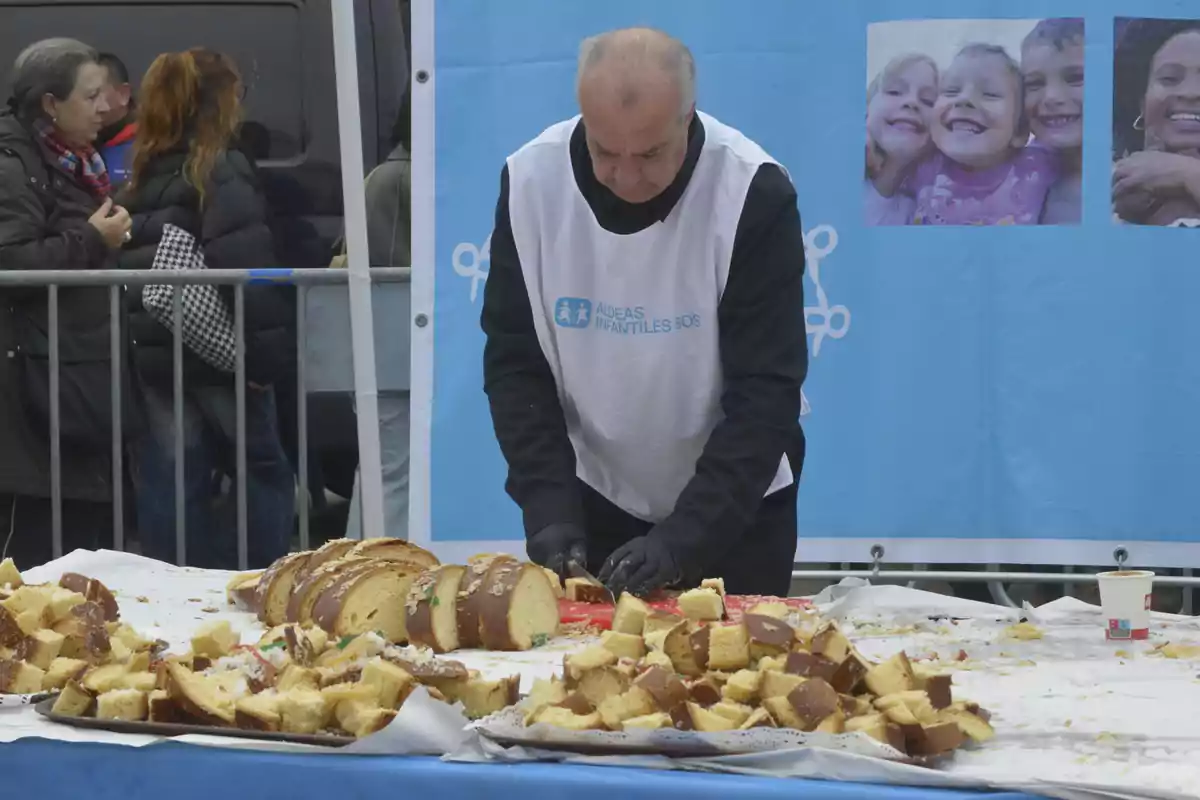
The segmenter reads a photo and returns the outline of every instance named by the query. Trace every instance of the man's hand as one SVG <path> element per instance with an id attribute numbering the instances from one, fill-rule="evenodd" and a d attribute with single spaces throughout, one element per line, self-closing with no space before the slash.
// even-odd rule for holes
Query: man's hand
<path id="1" fill-rule="evenodd" d="M 573 523 L 555 523 L 544 528 L 530 537 L 527 542 L 527 554 L 532 561 L 555 572 L 565 579 L 568 562 L 573 561 L 580 565 L 586 565 L 587 560 L 586 543 L 586 534 L 582 527 Z"/>
<path id="2" fill-rule="evenodd" d="M 652 532 L 648 535 L 631 540 L 613 552 L 605 563 L 597 578 L 608 587 L 615 597 L 619 597 L 624 590 L 636 595 L 644 595 L 654 590 L 678 582 L 684 575 L 677 559 L 665 542 Z"/>

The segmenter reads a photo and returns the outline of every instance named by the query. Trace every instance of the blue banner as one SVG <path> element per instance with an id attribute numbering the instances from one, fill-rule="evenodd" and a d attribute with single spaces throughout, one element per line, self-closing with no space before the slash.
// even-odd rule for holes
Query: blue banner
<path id="1" fill-rule="evenodd" d="M 927 562 L 1107 563 L 1119 543 L 1141 564 L 1179 566 L 1200 553 L 1200 357 L 1200 261 L 1200 128 L 1200 20 L 1200 6 L 1168 0 L 936 0 L 813 2 L 794 0 L 612 0 L 603 4 L 553 0 L 439 0 L 435 19 L 414 30 L 414 70 L 429 63 L 432 76 L 414 106 L 435 116 L 416 125 L 418 156 L 424 129 L 435 166 L 415 188 L 414 203 L 427 205 L 433 271 L 416 270 L 414 297 L 428 301 L 433 335 L 418 342 L 431 368 L 414 374 L 414 395 L 432 400 L 413 420 L 429 424 L 428 449 L 414 451 L 414 471 L 427 470 L 426 496 L 414 499 L 413 531 L 447 557 L 523 546 L 519 511 L 504 493 L 505 465 L 496 444 L 482 383 L 480 314 L 494 209 L 504 158 L 546 127 L 576 113 L 574 77 L 579 40 L 603 30 L 634 25 L 661 27 L 687 44 L 697 57 L 698 107 L 755 140 L 790 170 L 808 237 L 806 307 L 811 363 L 806 385 L 808 453 L 799 494 L 800 561 L 864 561 L 872 543 L 885 544 L 889 560 Z"/>

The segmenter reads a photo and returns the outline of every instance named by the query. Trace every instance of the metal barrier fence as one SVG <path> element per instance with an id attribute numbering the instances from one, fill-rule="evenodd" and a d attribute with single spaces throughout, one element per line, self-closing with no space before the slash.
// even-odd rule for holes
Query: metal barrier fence
<path id="1" fill-rule="evenodd" d="M 213 270 L 175 272 L 154 270 L 46 271 L 0 271 L 0 288 L 46 288 L 49 347 L 50 424 L 49 430 L 53 557 L 63 556 L 59 372 L 59 287 L 107 287 L 109 292 L 112 426 L 113 546 L 125 550 L 124 479 L 124 446 L 122 404 L 123 341 L 120 328 L 125 290 L 150 285 L 233 285 L 236 364 L 234 377 L 236 414 L 235 469 L 238 568 L 248 567 L 248 542 L 246 481 L 245 285 L 269 283 L 296 287 L 297 369 L 297 429 L 299 513 L 298 528 L 300 549 L 309 549 L 308 421 L 307 406 L 307 291 L 310 286 L 349 284 L 349 269 L 313 269 Z M 1062 572 L 1000 572 L 1000 565 L 985 565 L 981 571 L 936 571 L 919 564 L 913 570 L 890 570 L 883 567 L 884 549 L 877 544 L 870 549 L 872 569 L 854 570 L 846 563 L 839 569 L 801 569 L 793 571 L 793 579 L 831 581 L 852 577 L 913 583 L 924 581 L 987 582 L 996 602 L 1015 605 L 1005 590 L 1005 583 L 1056 583 L 1065 586 L 1094 582 L 1095 575 L 1072 572 L 1069 566 Z M 184 442 L 184 388 L 182 318 L 182 292 L 173 292 L 173 393 L 176 562 L 186 564 L 187 544 Z M 1191 613 L 1192 591 L 1200 581 L 1186 569 L 1183 576 L 1157 576 L 1156 584 L 1184 587 L 1183 612 Z M 369 273 L 373 283 L 408 283 L 411 279 L 410 268 L 372 268 Z M 1114 564 L 1121 567 L 1129 556 L 1123 547 L 1114 549 Z"/>
<path id="2" fill-rule="evenodd" d="M 236 413 L 235 468 L 238 567 L 244 571 L 248 564 L 246 469 L 245 285 L 267 283 L 296 286 L 296 302 L 298 406 L 297 411 L 298 486 L 300 499 L 299 532 L 301 549 L 309 548 L 309 522 L 306 307 L 308 287 L 316 285 L 346 285 L 351 277 L 348 269 L 263 269 L 259 270 L 204 270 L 177 272 L 156 270 L 0 271 L 0 289 L 46 288 L 49 356 L 49 437 L 53 558 L 63 556 L 61 419 L 60 415 L 59 288 L 64 287 L 109 287 L 112 429 L 112 492 L 114 549 L 125 550 L 123 401 L 122 388 L 124 345 L 121 333 L 125 289 L 154 285 L 222 285 L 234 287 L 234 321 L 236 345 L 236 365 L 234 379 Z M 173 291 L 173 384 L 175 523 L 176 561 L 185 565 L 187 556 L 184 439 L 184 384 L 182 322 L 183 317 L 182 291 Z M 409 283 L 410 268 L 374 268 L 369 271 L 372 282 Z"/>
<path id="3" fill-rule="evenodd" d="M 888 569 L 883 562 L 885 551 L 881 545 L 875 544 L 870 547 L 870 569 L 854 569 L 849 563 L 842 563 L 838 569 L 805 568 L 792 570 L 793 581 L 836 582 L 846 578 L 858 578 L 889 583 L 906 583 L 910 588 L 921 582 L 937 581 L 963 583 L 986 583 L 993 601 L 1001 606 L 1020 607 L 1009 594 L 1006 584 L 1060 584 L 1064 596 L 1072 595 L 1074 586 L 1098 583 L 1096 573 L 1076 572 L 1077 566 L 1061 565 L 1060 571 L 1032 572 L 1003 571 L 1000 564 L 984 564 L 979 571 L 931 570 L 924 564 L 914 564 L 912 569 Z M 1200 584 L 1200 578 L 1194 577 L 1194 569 L 1184 568 L 1181 575 L 1155 575 L 1155 587 L 1178 587 L 1182 589 L 1179 614 L 1194 615 L 1194 591 Z M 1118 546 L 1113 551 L 1114 569 L 1128 568 L 1129 553 L 1125 547 Z"/>

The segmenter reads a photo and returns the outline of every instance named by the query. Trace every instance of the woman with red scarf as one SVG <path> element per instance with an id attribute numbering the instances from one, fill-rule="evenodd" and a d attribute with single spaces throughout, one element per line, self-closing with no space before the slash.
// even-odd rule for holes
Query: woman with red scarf
<path id="1" fill-rule="evenodd" d="M 106 75 L 95 50 L 78 41 L 59 38 L 34 43 L 19 55 L 11 72 L 12 95 L 0 116 L 0 270 L 96 270 L 110 267 L 131 226 L 129 214 L 113 204 L 108 173 L 93 145 L 107 107 L 103 91 Z M 49 314 L 46 289 L 38 288 L 0 290 L 0 551 L 25 569 L 48 560 L 52 555 L 49 417 Z M 110 305 L 106 287 L 62 287 L 58 292 L 62 528 L 64 551 L 103 546 L 112 532 L 111 406 Z"/>

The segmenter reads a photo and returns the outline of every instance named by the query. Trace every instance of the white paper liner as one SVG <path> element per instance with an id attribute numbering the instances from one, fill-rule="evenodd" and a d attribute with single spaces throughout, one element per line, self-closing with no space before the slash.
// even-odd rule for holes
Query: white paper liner
<path id="1" fill-rule="evenodd" d="M 1200 705 L 1200 658 L 1165 658 L 1153 649 L 1165 643 L 1200 645 L 1200 619 L 1156 614 L 1150 642 L 1106 643 L 1099 608 L 1068 597 L 1025 612 L 957 600 L 903 587 L 876 587 L 849 580 L 816 600 L 825 614 L 839 618 L 853 641 L 871 659 L 883 659 L 904 648 L 915 659 L 935 652 L 954 675 L 954 696 L 974 700 L 992 712 L 997 737 L 983 745 L 962 750 L 933 769 L 814 747 L 679 759 L 647 755 L 585 755 L 537 746 L 503 746 L 469 728 L 467 739 L 446 758 L 457 761 L 517 763 L 530 760 L 585 764 L 605 764 L 913 785 L 1012 789 L 1072 800 L 1103 798 L 1200 798 L 1200 716 L 1186 711 Z M 27 582 L 54 581 L 66 570 L 97 577 L 117 593 L 123 620 L 145 635 L 170 641 L 174 652 L 186 651 L 191 633 L 201 621 L 228 619 L 246 642 L 254 642 L 264 629 L 252 616 L 224 605 L 224 587 L 232 573 L 175 567 L 126 553 L 79 551 L 25 574 Z M 563 653 L 588 642 L 564 639 L 525 653 L 456 652 L 450 656 L 494 679 L 521 672 L 523 688 L 535 677 L 547 678 L 559 670 Z M 31 737 L 140 746 L 161 741 L 158 737 L 73 728 L 48 721 L 28 706 L 6 708 L 0 715 L 0 743 Z M 198 744 L 336 755 L 355 750 L 260 742 L 200 735 L 173 739 Z M 1042 641 L 1014 641 L 1004 630 L 1021 615 L 1045 631 Z M 379 753 L 392 735 L 390 726 L 355 748 Z M 441 745 L 419 745 L 407 752 L 434 752 Z M 394 725 L 405 726 L 409 712 L 400 713 Z M 434 734 L 429 715 L 418 723 Z M 391 752 L 406 752 L 402 737 Z M 832 609 L 828 604 L 851 595 L 849 600 Z M 960 647 L 970 659 L 959 663 Z"/>
<path id="2" fill-rule="evenodd" d="M 673 729 L 613 731 L 573 731 L 542 723 L 529 726 L 524 725 L 524 711 L 518 707 L 510 707 L 477 722 L 473 727 L 483 735 L 499 743 L 542 748 L 566 749 L 587 754 L 622 754 L 639 753 L 663 755 L 677 758 L 754 753 L 806 747 L 836 751 L 893 761 L 909 761 L 906 755 L 861 733 L 842 734 L 808 733 L 790 729 L 761 728 L 718 732 L 681 731 Z"/>
<path id="3" fill-rule="evenodd" d="M 452 705 L 432 698 L 424 686 L 417 686 L 405 700 L 395 718 L 384 729 L 331 752 L 390 755 L 442 755 L 458 748 L 471 734 L 468 728 L 468 721 L 460 704 Z"/>

